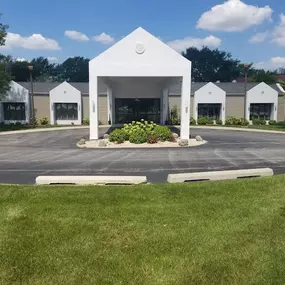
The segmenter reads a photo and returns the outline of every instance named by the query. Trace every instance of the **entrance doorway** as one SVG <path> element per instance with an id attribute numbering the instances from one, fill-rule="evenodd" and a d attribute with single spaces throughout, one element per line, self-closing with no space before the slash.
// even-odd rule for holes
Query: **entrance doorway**
<path id="1" fill-rule="evenodd" d="M 147 121 L 152 121 L 158 123 L 160 122 L 160 99 L 125 99 L 115 98 L 115 123 L 129 123 L 133 121 L 139 121 L 143 119 Z"/>

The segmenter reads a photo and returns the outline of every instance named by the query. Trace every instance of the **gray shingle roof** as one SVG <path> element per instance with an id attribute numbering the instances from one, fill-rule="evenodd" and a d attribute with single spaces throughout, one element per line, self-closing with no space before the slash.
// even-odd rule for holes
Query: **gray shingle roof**
<path id="1" fill-rule="evenodd" d="M 235 83 L 229 82 L 231 83 L 226 83 L 213 83 L 222 89 L 229 95 L 240 95 L 244 94 L 244 83 L 239 82 Z M 34 93 L 39 94 L 47 94 L 54 88 L 60 84 L 62 84 L 58 82 L 34 82 Z M 77 82 L 71 82 L 69 83 L 84 94 L 89 94 L 89 83 Z M 208 83 L 202 82 L 194 82 L 191 86 L 191 91 L 192 95 L 198 90 L 202 87 Z M 170 90 L 170 94 L 180 95 L 181 85 L 177 83 L 177 85 L 172 86 Z M 99 84 L 99 89 L 100 87 L 99 94 L 106 94 L 106 86 L 102 84 Z M 21 85 L 26 89 L 30 90 L 30 82 L 17 82 Z M 247 91 L 253 88 L 260 83 L 247 83 Z M 270 84 L 269 86 L 276 90 L 281 95 L 282 93 L 280 89 L 278 88 L 276 84 Z"/>

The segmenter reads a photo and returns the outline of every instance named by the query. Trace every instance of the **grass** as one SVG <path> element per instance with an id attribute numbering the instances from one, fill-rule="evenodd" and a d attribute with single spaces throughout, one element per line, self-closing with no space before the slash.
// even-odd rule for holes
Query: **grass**
<path id="1" fill-rule="evenodd" d="M 148 185 L 133 187 L 74 187 L 0 186 L 0 284 L 149 284 L 184 284 L 211 285 L 215 284 L 248 285 L 284 285 L 285 273 L 285 176 L 278 176 L 271 178 L 226 182 L 173 185 Z"/>

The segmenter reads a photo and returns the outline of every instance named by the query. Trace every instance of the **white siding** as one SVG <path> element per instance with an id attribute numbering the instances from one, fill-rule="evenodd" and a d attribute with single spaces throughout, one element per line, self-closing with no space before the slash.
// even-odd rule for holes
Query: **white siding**
<path id="1" fill-rule="evenodd" d="M 10 90 L 7 94 L 1 101 L 0 108 L 0 120 L 1 122 L 10 123 L 14 123 L 17 121 L 4 121 L 4 116 L 3 103 L 8 102 L 21 103 L 25 103 L 25 106 L 26 120 L 22 121 L 19 122 L 23 124 L 28 123 L 29 123 L 30 117 L 30 108 L 29 95 L 29 91 L 23 87 L 19 84 L 13 81 L 11 81 L 10 86 Z"/>
<path id="2" fill-rule="evenodd" d="M 51 124 L 57 123 L 59 125 L 68 125 L 73 123 L 75 125 L 81 125 L 82 121 L 82 106 L 81 92 L 68 83 L 67 82 L 63 82 L 63 83 L 57 86 L 57 87 L 50 91 L 50 116 Z M 56 103 L 77 103 L 78 107 L 78 120 L 58 120 L 55 122 L 54 104 Z"/>

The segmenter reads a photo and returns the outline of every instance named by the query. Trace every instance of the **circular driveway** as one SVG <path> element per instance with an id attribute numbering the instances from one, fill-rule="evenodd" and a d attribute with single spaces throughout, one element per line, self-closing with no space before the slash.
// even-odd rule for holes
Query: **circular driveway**
<path id="1" fill-rule="evenodd" d="M 190 148 L 132 149 L 80 149 L 75 146 L 80 138 L 88 136 L 89 129 L 62 130 L 6 135 L 0 136 L 0 183 L 34 183 L 37 176 L 42 175 L 147 175 L 149 182 L 165 182 L 169 173 L 175 173 L 242 169 L 272 167 L 275 173 L 285 173 L 285 134 L 277 134 L 207 129 L 191 129 L 191 135 L 200 135 L 209 142 L 202 146 Z M 101 129 L 101 134 L 105 133 L 106 129 Z"/>

